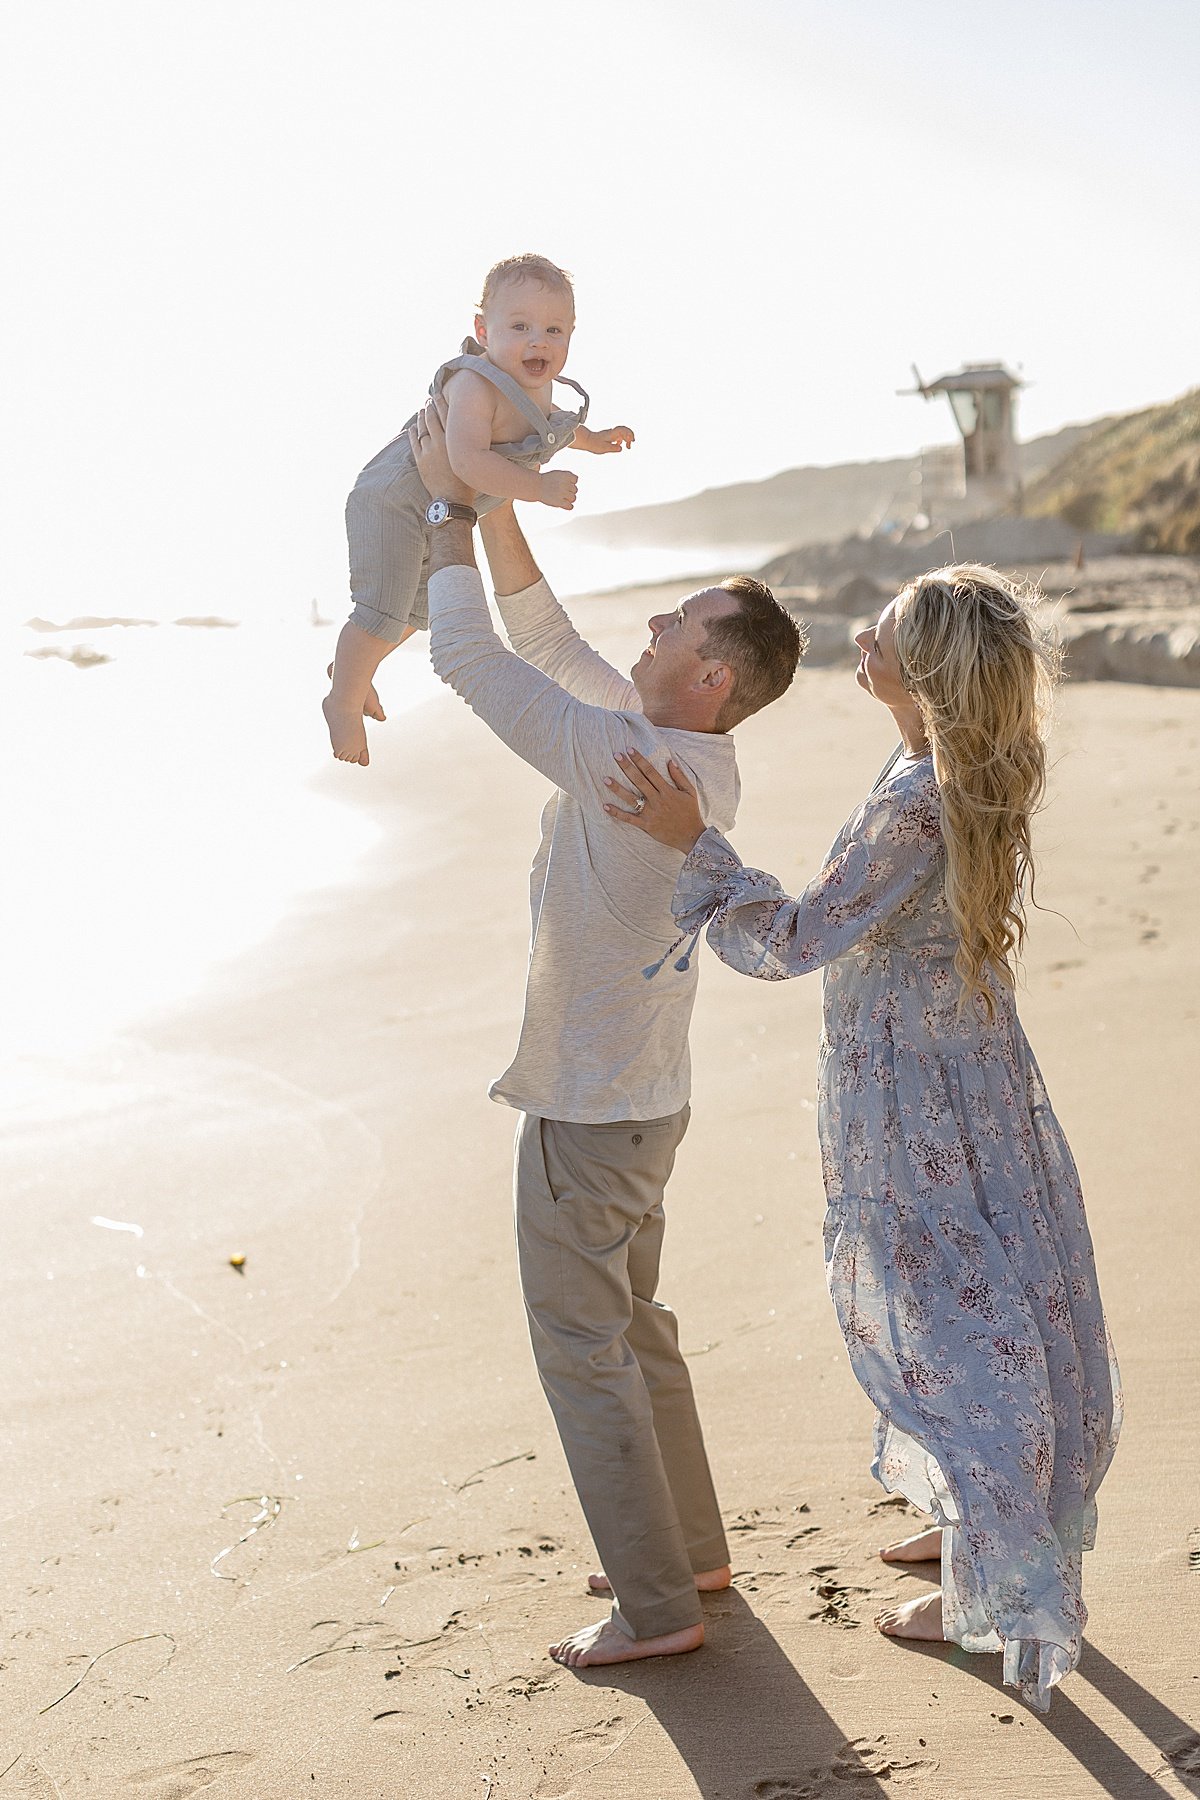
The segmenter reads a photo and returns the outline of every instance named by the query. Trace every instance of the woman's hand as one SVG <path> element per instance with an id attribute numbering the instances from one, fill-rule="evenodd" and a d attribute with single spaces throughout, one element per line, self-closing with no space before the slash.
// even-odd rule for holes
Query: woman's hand
<path id="1" fill-rule="evenodd" d="M 696 789 L 674 759 L 667 762 L 670 780 L 635 750 L 625 754 L 617 753 L 617 760 L 632 787 L 625 787 L 614 779 L 606 778 L 606 784 L 625 805 L 605 804 L 606 814 L 622 823 L 634 826 L 657 840 L 685 854 L 689 853 L 706 828 L 699 808 Z"/>

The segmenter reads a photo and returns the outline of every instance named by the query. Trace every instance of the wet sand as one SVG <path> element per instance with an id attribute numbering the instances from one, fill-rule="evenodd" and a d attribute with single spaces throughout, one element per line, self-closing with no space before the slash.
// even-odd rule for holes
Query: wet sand
<path id="1" fill-rule="evenodd" d="M 512 1116 L 484 1094 L 516 1041 L 528 930 L 526 876 L 547 784 L 509 755 L 449 692 L 373 733 L 370 771 L 330 768 L 322 788 L 353 793 L 385 830 L 356 884 L 309 897 L 259 950 L 218 971 L 201 999 L 67 1065 L 33 1069 L 2 1155 L 10 1239 L 4 1280 L 6 1425 L 0 1794 L 292 1799 L 305 1793 L 424 1800 L 793 1800 L 826 1794 L 964 1796 L 1182 1795 L 1200 1789 L 1198 1264 L 1190 1125 L 1197 1059 L 1200 693 L 1098 683 L 1065 690 L 1059 716 L 1022 1015 L 1080 1165 L 1128 1404 L 1125 1437 L 1101 1496 L 1101 1541 L 1088 1566 L 1086 1658 L 1041 1720 L 1000 1688 L 998 1659 L 884 1642 L 869 1623 L 881 1603 L 925 1588 L 874 1555 L 907 1521 L 869 1480 L 870 1408 L 851 1378 L 823 1285 L 814 1094 L 818 983 L 751 984 L 705 958 L 694 1030 L 694 1120 L 671 1186 L 663 1295 L 679 1313 L 734 1549 L 735 1588 L 706 1602 L 709 1642 L 697 1656 L 572 1675 L 545 1659 L 546 1642 L 601 1611 L 583 1588 L 592 1553 L 529 1355 L 509 1233 Z M 840 670 L 815 670 L 738 737 L 745 801 L 735 838 L 745 857 L 799 885 L 890 749 L 889 721 Z M 626 665 L 645 641 L 640 621 L 681 589 L 571 603 L 583 632 Z"/>

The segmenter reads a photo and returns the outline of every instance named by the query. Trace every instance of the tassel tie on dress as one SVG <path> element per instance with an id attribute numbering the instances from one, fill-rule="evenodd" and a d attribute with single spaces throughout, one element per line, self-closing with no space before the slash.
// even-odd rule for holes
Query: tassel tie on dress
<path id="1" fill-rule="evenodd" d="M 687 940 L 688 946 L 684 954 L 675 961 L 674 966 L 677 971 L 686 972 L 689 967 L 701 934 L 712 914 L 707 912 L 692 932 L 682 931 L 664 953 L 656 962 L 642 969 L 643 977 L 649 980 L 658 974 L 677 948 Z"/>

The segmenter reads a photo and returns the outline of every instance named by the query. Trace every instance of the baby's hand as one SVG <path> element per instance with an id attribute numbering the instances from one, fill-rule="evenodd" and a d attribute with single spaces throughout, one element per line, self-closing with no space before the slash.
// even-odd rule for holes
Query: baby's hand
<path id="1" fill-rule="evenodd" d="M 553 470 L 542 474 L 539 497 L 543 503 L 565 510 L 572 510 L 576 502 L 578 480 L 576 475 L 566 470 Z"/>
<path id="2" fill-rule="evenodd" d="M 593 441 L 590 447 L 594 453 L 599 454 L 618 452 L 633 445 L 635 440 L 633 431 L 628 426 L 619 425 L 609 428 L 604 428 L 592 432 Z"/>

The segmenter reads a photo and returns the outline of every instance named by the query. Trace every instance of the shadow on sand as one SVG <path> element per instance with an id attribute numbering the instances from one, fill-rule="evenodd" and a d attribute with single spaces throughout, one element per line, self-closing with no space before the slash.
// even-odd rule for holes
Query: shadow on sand
<path id="1" fill-rule="evenodd" d="M 1200 1733 L 1085 1639 L 1083 1657 L 1073 1680 L 1085 1680 L 1159 1750 L 1164 1760 L 1160 1774 L 1168 1770 L 1190 1790 L 1200 1794 Z M 1051 1708 L 1049 1730 L 1111 1795 L 1164 1795 L 1168 1792 L 1153 1777 L 1142 1773 L 1125 1753 L 1080 1713 L 1067 1696 L 1056 1696 Z"/>
<path id="2" fill-rule="evenodd" d="M 706 1604 L 706 1620 L 719 1623 L 700 1655 L 594 1671 L 604 1685 L 641 1698 L 672 1741 L 705 1800 L 812 1800 L 827 1794 L 846 1796 L 848 1782 L 857 1800 L 882 1800 L 888 1790 L 882 1783 L 891 1767 L 883 1740 L 854 1745 L 810 1691 L 771 1634 L 737 1591 L 727 1590 Z"/>
<path id="3" fill-rule="evenodd" d="M 1082 1766 L 1102 1793 L 1116 1800 L 1170 1800 L 1178 1789 L 1165 1787 L 1154 1776 L 1169 1772 L 1190 1791 L 1200 1794 L 1200 1732 L 1085 1639 L 1080 1665 L 1054 1693 L 1048 1715 L 1027 1712 Z M 1132 1726 L 1161 1752 L 1162 1765 L 1149 1774 L 1074 1702 L 1071 1694 L 1085 1681 L 1127 1719 Z M 1013 1713 L 1021 1708 L 1020 1699 L 1002 1684 L 999 1656 L 969 1655 L 955 1647 L 910 1642 L 902 1646 L 906 1654 L 920 1656 L 964 1670 L 996 1694 L 997 1702 Z"/>
<path id="4" fill-rule="evenodd" d="M 862 1800 L 896 1793 L 890 1775 L 916 1780 L 925 1764 L 909 1743 L 890 1745 L 882 1735 L 850 1742 L 741 1595 L 731 1590 L 706 1607 L 706 1616 L 721 1627 L 711 1634 L 703 1655 L 593 1671 L 597 1683 L 641 1698 L 675 1746 L 704 1800 L 817 1800 L 851 1791 Z M 1054 1696 L 1048 1717 L 1030 1713 L 1090 1776 L 1102 1793 L 1123 1800 L 1168 1800 L 1179 1789 L 1163 1787 L 1154 1775 L 1168 1773 L 1200 1795 L 1200 1733 L 1088 1642 L 1080 1667 Z M 1085 1680 L 1162 1753 L 1163 1767 L 1148 1774 L 1071 1699 L 1071 1687 Z M 1022 1704 L 1000 1682 L 1000 1657 L 968 1656 L 952 1647 L 906 1644 L 907 1652 L 966 1670 L 996 1693 L 998 1702 L 1012 1712 Z"/>

